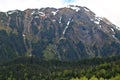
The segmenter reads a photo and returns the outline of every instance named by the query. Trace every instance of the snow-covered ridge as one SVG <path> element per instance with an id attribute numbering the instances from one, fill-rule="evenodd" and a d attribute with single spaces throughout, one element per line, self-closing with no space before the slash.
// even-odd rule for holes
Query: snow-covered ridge
<path id="1" fill-rule="evenodd" d="M 33 11 L 31 14 L 31 15 L 38 14 L 41 16 L 45 16 L 45 13 L 40 11 Z"/>
<path id="2" fill-rule="evenodd" d="M 18 13 L 18 10 L 14 10 L 12 11 L 8 11 L 7 14 L 8 14 Z"/>
<path id="3" fill-rule="evenodd" d="M 90 11 L 88 8 L 84 7 L 84 10 L 88 12 Z"/>
<path id="4" fill-rule="evenodd" d="M 94 23 L 99 25 L 101 20 L 103 19 L 100 17 L 96 17 L 93 19 L 89 19 L 94 22 Z"/>
<path id="5" fill-rule="evenodd" d="M 100 17 L 95 17 L 94 23 L 99 24 L 101 23 L 99 22 L 103 19 Z"/>
<path id="6" fill-rule="evenodd" d="M 73 5 L 72 5 L 68 5 L 67 8 L 70 8 L 76 11 L 77 13 L 80 9 L 81 8 Z"/>

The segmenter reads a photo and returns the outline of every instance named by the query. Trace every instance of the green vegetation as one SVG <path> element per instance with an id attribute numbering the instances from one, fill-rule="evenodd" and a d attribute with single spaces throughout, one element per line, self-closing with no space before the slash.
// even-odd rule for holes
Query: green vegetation
<path id="1" fill-rule="evenodd" d="M 116 56 L 118 57 L 104 58 L 100 58 L 88 59 L 75 62 L 64 62 L 53 60 L 46 61 L 39 58 L 33 57 L 22 57 L 6 63 L 0 65 L 0 80 L 109 80 L 119 80 L 120 78 L 120 56 Z"/>
<path id="2" fill-rule="evenodd" d="M 20 35 L 17 35 L 13 33 L 8 34 L 5 30 L 0 30 L 0 63 L 3 62 L 7 61 L 11 59 L 13 59 L 21 55 L 21 56 L 25 54 L 21 54 L 21 53 L 25 53 L 25 51 L 26 51 L 24 46 L 23 39 Z"/>
<path id="3" fill-rule="evenodd" d="M 43 52 L 45 54 L 43 55 L 46 60 L 50 60 L 55 59 L 56 52 L 54 48 L 54 45 L 49 44 Z"/>

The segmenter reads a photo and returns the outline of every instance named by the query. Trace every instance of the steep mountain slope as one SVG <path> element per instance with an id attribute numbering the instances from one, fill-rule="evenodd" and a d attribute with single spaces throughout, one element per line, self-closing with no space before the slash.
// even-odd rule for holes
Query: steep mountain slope
<path id="1" fill-rule="evenodd" d="M 85 58 L 102 57 L 118 55 L 120 54 L 120 32 L 117 27 L 110 22 L 105 18 L 97 17 L 92 11 L 85 7 L 76 6 L 70 5 L 70 6 L 62 8 L 57 9 L 55 8 L 50 8 L 32 9 L 28 9 L 24 11 L 17 10 L 11 11 L 5 12 L 7 13 L 1 12 L 0 13 L 0 43 L 1 41 L 0 48 L 1 52 L 0 55 L 2 59 L 4 57 L 3 56 L 7 59 L 14 57 L 19 56 L 34 56 L 42 58 L 48 60 L 52 59 L 65 60 L 77 60 Z M 11 56 L 12 53 L 12 57 Z"/>

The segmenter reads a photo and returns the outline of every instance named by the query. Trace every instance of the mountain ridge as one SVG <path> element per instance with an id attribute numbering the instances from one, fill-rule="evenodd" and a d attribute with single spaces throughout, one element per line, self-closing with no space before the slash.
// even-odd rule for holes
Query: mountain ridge
<path id="1" fill-rule="evenodd" d="M 92 12 L 89 8 L 85 7 L 70 5 L 70 6 L 57 9 L 56 8 L 52 8 L 46 7 L 48 8 L 34 9 L 27 9 L 23 11 L 17 10 L 9 11 L 5 13 L 4 12 L 0 12 L 0 28 L 1 34 L 0 34 L 2 42 L 3 42 L 1 50 L 2 53 L 1 56 L 7 54 L 7 55 L 9 59 L 10 55 L 9 51 L 11 50 L 11 54 L 13 54 L 13 51 L 15 56 L 34 56 L 42 58 L 48 60 L 54 59 L 63 60 L 77 60 L 86 58 L 101 57 L 119 55 L 120 53 L 120 49 L 119 51 L 120 45 L 120 32 L 118 28 L 118 27 L 113 24 L 108 20 L 105 18 L 97 17 L 94 12 Z M 8 41 L 9 45 L 3 40 L 4 36 Z M 1 35 L 4 33 L 6 36 Z"/>

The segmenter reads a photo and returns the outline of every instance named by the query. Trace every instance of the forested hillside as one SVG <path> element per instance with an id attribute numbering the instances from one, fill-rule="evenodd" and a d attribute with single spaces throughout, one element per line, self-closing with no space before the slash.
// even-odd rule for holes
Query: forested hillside
<path id="1" fill-rule="evenodd" d="M 120 56 L 116 56 L 118 57 L 104 58 L 100 58 L 88 59 L 75 62 L 64 62 L 52 60 L 50 61 L 41 60 L 40 58 L 36 58 L 32 57 L 30 58 L 22 57 L 18 59 L 13 60 L 0 65 L 0 80 L 104 80 L 108 79 L 113 80 L 119 80 L 120 78 Z"/>

